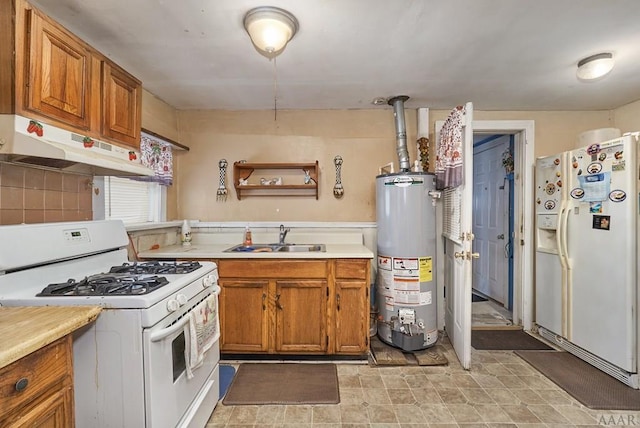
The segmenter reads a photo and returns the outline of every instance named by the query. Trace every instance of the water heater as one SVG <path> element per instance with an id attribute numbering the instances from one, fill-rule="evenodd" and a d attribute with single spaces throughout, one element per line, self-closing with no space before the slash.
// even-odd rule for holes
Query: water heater
<path id="1" fill-rule="evenodd" d="M 407 351 L 419 350 L 433 346 L 438 339 L 436 300 L 436 236 L 435 207 L 430 192 L 435 189 L 435 175 L 427 173 L 406 171 L 398 173 L 382 174 L 376 177 L 377 249 L 376 299 L 378 312 L 378 321 L 377 330 L 379 338 L 384 342 Z"/>

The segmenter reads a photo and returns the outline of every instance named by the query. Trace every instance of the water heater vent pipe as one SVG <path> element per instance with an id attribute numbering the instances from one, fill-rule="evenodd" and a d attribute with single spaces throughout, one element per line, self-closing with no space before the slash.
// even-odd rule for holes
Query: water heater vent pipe
<path id="1" fill-rule="evenodd" d="M 411 167 L 407 145 L 407 141 L 406 126 L 404 112 L 404 102 L 410 98 L 406 95 L 394 96 L 388 100 L 388 104 L 392 106 L 394 114 L 396 133 L 397 144 L 396 149 L 399 160 L 399 168 L 401 172 L 409 172 Z"/>

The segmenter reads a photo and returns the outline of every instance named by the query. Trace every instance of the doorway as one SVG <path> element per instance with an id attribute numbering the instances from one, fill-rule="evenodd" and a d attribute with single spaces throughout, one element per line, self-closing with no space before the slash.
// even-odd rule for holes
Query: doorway
<path id="1" fill-rule="evenodd" d="M 513 158 L 514 136 L 509 134 L 496 134 L 474 133 L 473 152 L 473 235 L 473 252 L 483 255 L 473 263 L 472 276 L 472 328 L 513 326 L 512 308 L 513 304 L 513 219 L 514 209 L 513 186 Z"/>
<path id="2" fill-rule="evenodd" d="M 513 259 L 512 286 L 512 304 L 511 311 L 514 325 L 520 326 L 527 331 L 531 330 L 533 326 L 534 300 L 533 279 L 533 252 L 534 248 L 533 221 L 533 171 L 535 162 L 534 149 L 534 120 L 473 120 L 474 133 L 489 135 L 505 134 L 513 137 L 513 151 L 514 169 L 512 186 L 513 194 L 513 219 L 512 236 L 513 244 L 511 249 Z M 445 326 L 445 311 L 444 280 L 443 275 L 438 275 L 438 329 L 442 330 Z M 438 258 L 437 263 L 438 272 L 445 272 L 444 260 Z M 437 205 L 437 218 L 443 219 L 442 203 Z M 437 224 L 437 236 L 442 236 L 442 229 L 440 220 Z M 443 122 L 436 121 L 436 130 L 440 129 Z"/>

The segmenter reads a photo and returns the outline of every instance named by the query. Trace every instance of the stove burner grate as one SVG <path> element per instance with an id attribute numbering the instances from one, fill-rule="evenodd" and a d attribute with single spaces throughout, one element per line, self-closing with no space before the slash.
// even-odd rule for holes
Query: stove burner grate
<path id="1" fill-rule="evenodd" d="M 186 274 L 194 271 L 203 266 L 198 262 L 171 262 L 149 261 L 151 262 L 133 263 L 134 264 L 124 263 L 120 266 L 115 266 L 110 269 L 110 273 L 148 274 Z"/>
<path id="2" fill-rule="evenodd" d="M 153 276 L 119 275 L 117 274 L 101 274 L 89 276 L 79 281 L 71 279 L 64 283 L 58 283 L 50 284 L 37 294 L 36 297 L 49 296 L 102 296 L 125 295 L 138 295 L 147 294 L 169 283 L 165 277 Z"/>

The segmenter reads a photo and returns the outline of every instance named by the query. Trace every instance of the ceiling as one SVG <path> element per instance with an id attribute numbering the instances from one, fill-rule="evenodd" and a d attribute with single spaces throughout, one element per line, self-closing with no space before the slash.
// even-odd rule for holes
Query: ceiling
<path id="1" fill-rule="evenodd" d="M 144 88 L 178 109 L 274 109 L 334 109 L 383 108 L 372 105 L 373 98 L 404 94 L 411 97 L 405 106 L 447 109 L 471 100 L 477 110 L 599 110 L 615 108 L 640 99 L 640 0 L 272 0 L 267 2 L 248 0 L 34 0 L 36 5 L 144 82 Z M 296 15 L 301 28 L 276 61 L 270 61 L 255 50 L 242 24 L 244 13 L 256 6 L 279 6 Z M 585 83 L 576 80 L 576 64 L 581 58 L 604 51 L 613 52 L 617 65 L 609 75 L 596 82 Z"/>

